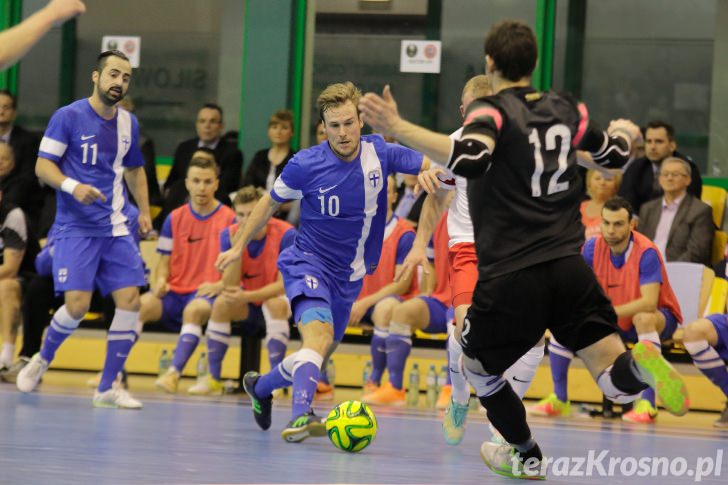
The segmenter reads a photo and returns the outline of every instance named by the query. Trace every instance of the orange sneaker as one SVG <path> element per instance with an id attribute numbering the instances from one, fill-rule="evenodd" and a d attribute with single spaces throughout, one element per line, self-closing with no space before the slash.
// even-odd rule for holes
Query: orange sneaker
<path id="1" fill-rule="evenodd" d="M 401 406 L 405 406 L 406 402 L 406 391 L 403 389 L 400 390 L 393 387 L 388 381 L 387 383 L 383 385 L 375 392 L 363 397 L 362 401 L 368 404 L 381 405 Z"/>
<path id="2" fill-rule="evenodd" d="M 373 381 L 368 381 L 364 384 L 363 389 L 363 396 L 366 396 L 371 394 L 377 391 L 380 387 L 378 384 Z"/>
<path id="3" fill-rule="evenodd" d="M 330 384 L 327 384 L 323 382 L 319 381 L 317 387 L 314 398 L 315 401 L 330 401 L 334 399 L 334 386 Z"/>
<path id="4" fill-rule="evenodd" d="M 446 409 L 450 402 L 452 393 L 452 385 L 443 385 L 440 391 L 436 404 L 436 409 Z"/>
<path id="5" fill-rule="evenodd" d="M 644 399 L 640 399 L 635 404 L 632 410 L 623 414 L 622 416 L 622 420 L 634 423 L 647 424 L 651 424 L 655 422 L 657 417 L 657 409 L 652 406 L 650 402 Z"/>

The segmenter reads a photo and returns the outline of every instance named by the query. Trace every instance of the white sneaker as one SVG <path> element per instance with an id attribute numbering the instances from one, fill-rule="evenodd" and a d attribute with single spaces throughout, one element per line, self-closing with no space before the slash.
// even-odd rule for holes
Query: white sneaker
<path id="1" fill-rule="evenodd" d="M 137 409 L 141 409 L 143 406 L 141 402 L 133 398 L 129 392 L 122 388 L 118 387 L 113 387 L 103 392 L 95 391 L 93 402 L 93 407 L 108 408 Z"/>
<path id="2" fill-rule="evenodd" d="M 197 383 L 188 389 L 188 393 L 192 395 L 216 395 L 214 396 L 222 395 L 224 391 L 224 387 L 222 382 L 214 379 L 208 375 L 202 378 L 198 378 Z"/>
<path id="3" fill-rule="evenodd" d="M 514 448 L 508 444 L 502 445 L 487 441 L 482 443 L 480 450 L 481 457 L 490 470 L 499 475 L 509 478 L 537 480 L 541 480 L 545 479 L 545 472 L 540 465 L 535 470 L 531 468 L 525 470 L 523 463 L 518 456 Z"/>
<path id="4" fill-rule="evenodd" d="M 28 393 L 33 391 L 37 386 L 43 375 L 48 370 L 49 362 L 42 358 L 38 352 L 31 359 L 29 363 L 17 374 L 16 385 L 21 392 Z"/>

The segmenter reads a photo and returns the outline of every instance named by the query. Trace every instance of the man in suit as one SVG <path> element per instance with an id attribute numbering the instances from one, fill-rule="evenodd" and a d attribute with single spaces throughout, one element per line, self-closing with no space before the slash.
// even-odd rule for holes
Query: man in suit
<path id="1" fill-rule="evenodd" d="M 11 188 L 20 197 L 16 199 L 11 196 L 12 202 L 22 208 L 28 218 L 29 225 L 35 229 L 36 223 L 42 207 L 42 199 L 39 185 L 35 172 L 35 164 L 37 156 L 39 143 L 38 138 L 29 131 L 14 123 L 17 116 L 17 101 L 15 96 L 7 90 L 0 90 L 0 142 L 9 145 L 12 149 L 13 164 L 10 172 L 0 174 L 0 186 L 8 195 Z"/>
<path id="2" fill-rule="evenodd" d="M 690 166 L 692 174 L 688 188 L 688 192 L 699 199 L 702 191 L 702 180 L 697 166 L 692 160 L 676 151 L 675 132 L 673 126 L 663 121 L 655 121 L 648 122 L 645 132 L 645 156 L 634 160 L 625 171 L 619 194 L 630 202 L 636 213 L 640 213 L 641 206 L 646 202 L 662 195 L 662 189 L 659 183 L 658 176 L 661 163 L 668 157 L 674 156 L 685 160 Z"/>
<path id="3" fill-rule="evenodd" d="M 197 115 L 196 126 L 197 137 L 181 142 L 176 149 L 171 170 L 164 185 L 165 199 L 165 211 L 170 211 L 184 204 L 187 194 L 184 182 L 188 165 L 193 153 L 199 148 L 207 148 L 213 151 L 216 160 L 220 167 L 220 185 L 214 197 L 230 206 L 231 202 L 229 195 L 239 188 L 243 163 L 243 156 L 235 144 L 231 143 L 222 137 L 223 129 L 223 112 L 221 107 L 210 102 L 201 107 Z"/>
<path id="4" fill-rule="evenodd" d="M 662 161 L 659 174 L 659 182 L 665 196 L 644 203 L 640 211 L 639 231 L 652 240 L 661 252 L 666 261 L 680 261 L 701 263 L 710 267 L 712 244 L 715 229 L 712 218 L 712 209 L 688 191 L 691 181 L 692 170 L 690 164 L 684 160 L 676 157 L 669 157 Z"/>

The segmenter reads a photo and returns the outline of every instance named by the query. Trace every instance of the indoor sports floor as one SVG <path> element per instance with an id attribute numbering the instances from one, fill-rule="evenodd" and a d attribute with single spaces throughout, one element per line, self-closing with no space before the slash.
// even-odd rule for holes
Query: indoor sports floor
<path id="1" fill-rule="evenodd" d="M 441 410 L 375 408 L 380 430 L 373 444 L 361 454 L 348 454 L 335 449 L 326 438 L 314 438 L 300 444 L 285 443 L 278 434 L 289 419 L 290 407 L 285 401 L 275 404 L 272 429 L 266 432 L 259 430 L 252 419 L 248 401 L 242 397 L 200 398 L 162 395 L 151 389 L 152 378 L 130 376 L 131 388 L 144 403 L 143 411 L 96 409 L 91 407 L 91 391 L 81 385 L 91 374 L 50 371 L 39 391 L 29 395 L 19 394 L 11 384 L 0 385 L 0 484 L 111 484 L 286 483 L 457 484 L 516 483 L 490 473 L 479 457 L 479 445 L 489 434 L 483 412 L 471 412 L 464 442 L 455 448 L 445 444 L 440 433 Z M 620 475 L 618 468 L 611 477 L 548 476 L 549 483 L 658 483 L 663 484 L 694 483 L 692 472 L 699 457 L 722 457 L 720 470 L 702 478 L 701 483 L 728 483 L 728 432 L 711 428 L 716 413 L 690 413 L 686 418 L 673 418 L 661 413 L 659 425 L 648 427 L 590 418 L 561 420 L 531 419 L 532 429 L 546 456 L 587 456 L 588 450 L 609 450 L 609 457 L 684 457 L 688 466 L 684 476 L 637 477 Z M 337 402 L 358 397 L 354 390 L 339 390 Z M 334 403 L 314 406 L 323 415 Z"/>

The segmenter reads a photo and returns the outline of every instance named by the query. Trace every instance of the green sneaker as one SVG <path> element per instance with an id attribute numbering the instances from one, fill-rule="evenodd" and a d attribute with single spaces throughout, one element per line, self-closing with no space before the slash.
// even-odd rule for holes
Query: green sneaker
<path id="1" fill-rule="evenodd" d="M 462 441 L 465 430 L 465 424 L 469 408 L 468 404 L 461 404 L 456 402 L 451 398 L 444 415 L 442 426 L 443 434 L 448 445 L 457 445 Z"/>
<path id="2" fill-rule="evenodd" d="M 288 442 L 300 442 L 310 437 L 318 437 L 327 435 L 325 423 L 325 420 L 315 415 L 311 409 L 309 412 L 293 419 L 281 433 L 282 438 Z"/>
<path id="3" fill-rule="evenodd" d="M 480 452 L 482 458 L 488 468 L 498 475 L 509 478 L 535 480 L 545 480 L 545 472 L 540 465 L 536 470 L 530 468 L 525 471 L 523 463 L 514 448 L 508 444 L 502 445 L 486 441 L 481 445 Z"/>
<path id="4" fill-rule="evenodd" d="M 675 370 L 663 357 L 659 348 L 649 341 L 640 341 L 632 348 L 631 352 L 640 374 L 645 380 L 647 384 L 655 390 L 656 394 L 667 411 L 676 416 L 681 416 L 687 413 L 689 409 L 689 401 L 688 392 L 682 377 Z"/>
<path id="5" fill-rule="evenodd" d="M 527 407 L 527 413 L 534 416 L 555 417 L 567 417 L 571 415 L 570 402 L 568 401 L 565 402 L 558 399 L 554 392 L 548 395 L 548 396 L 541 400 L 535 405 Z"/>

